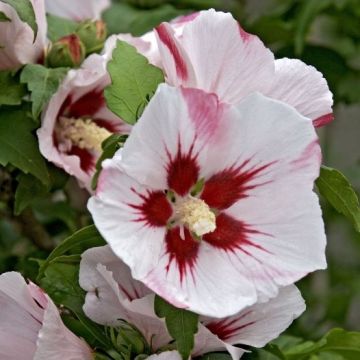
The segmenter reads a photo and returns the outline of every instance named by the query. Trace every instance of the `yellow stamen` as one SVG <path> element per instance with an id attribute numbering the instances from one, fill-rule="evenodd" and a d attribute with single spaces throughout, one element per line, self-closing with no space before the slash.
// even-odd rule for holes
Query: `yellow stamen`
<path id="1" fill-rule="evenodd" d="M 216 217 L 207 204 L 203 200 L 195 198 L 188 198 L 178 204 L 176 209 L 176 213 L 181 223 L 187 226 L 190 231 L 194 232 L 197 236 L 201 236 L 214 231 L 216 228 Z"/>
<path id="2" fill-rule="evenodd" d="M 57 127 L 57 132 L 62 140 L 67 140 L 82 149 L 93 150 L 98 152 L 102 151 L 101 145 L 103 141 L 113 134 L 106 129 L 97 125 L 95 122 L 90 119 L 60 117 Z"/>

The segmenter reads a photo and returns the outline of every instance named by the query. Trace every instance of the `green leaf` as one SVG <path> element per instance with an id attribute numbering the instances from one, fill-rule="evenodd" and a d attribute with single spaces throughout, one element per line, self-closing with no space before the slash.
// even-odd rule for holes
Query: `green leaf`
<path id="1" fill-rule="evenodd" d="M 27 174 L 31 174 L 40 180 L 45 185 L 49 185 L 49 175 L 47 170 L 45 161 L 40 153 L 37 140 L 33 132 L 35 128 L 35 124 L 28 112 L 27 106 L 16 108 L 4 106 L 0 108 L 0 164 L 4 166 L 11 164 Z"/>
<path id="2" fill-rule="evenodd" d="M 7 17 L 7 16 L 4 12 L 0 11 L 0 22 L 11 22 L 11 19 Z"/>
<path id="3" fill-rule="evenodd" d="M 48 187 L 46 186 L 33 176 L 29 174 L 20 174 L 18 178 L 19 183 L 15 195 L 15 207 L 14 211 L 15 215 L 18 215 L 26 208 L 35 200 L 40 197 L 44 196 L 48 191 Z"/>
<path id="4" fill-rule="evenodd" d="M 0 105 L 21 105 L 22 99 L 26 93 L 26 89 L 24 85 L 19 83 L 17 76 L 15 76 L 9 71 L 0 71 L 0 89 L 3 89 L 0 93 Z M 7 91 L 3 91 L 4 88 Z"/>
<path id="5" fill-rule="evenodd" d="M 335 169 L 324 166 L 321 167 L 320 175 L 316 182 L 316 184 L 321 195 L 340 213 L 346 216 L 353 224 L 356 230 L 360 233 L 360 207 L 358 198 L 350 183 L 342 173 Z"/>
<path id="6" fill-rule="evenodd" d="M 21 74 L 21 82 L 26 83 L 28 88 L 31 92 L 32 110 L 33 117 L 37 119 L 46 104 L 50 99 L 52 95 L 56 92 L 58 88 L 60 83 L 63 79 L 67 73 L 68 69 L 66 68 L 60 68 L 50 69 L 38 64 L 27 64 L 24 68 Z"/>
<path id="7" fill-rule="evenodd" d="M 102 148 L 103 152 L 99 159 L 97 160 L 96 167 L 96 171 L 92 179 L 92 189 L 95 190 L 97 185 L 98 179 L 102 169 L 102 163 L 105 159 L 112 158 L 116 151 L 122 147 L 126 141 L 127 135 L 113 134 L 102 143 Z"/>
<path id="8" fill-rule="evenodd" d="M 2 2 L 6 3 L 13 7 L 16 11 L 19 17 L 22 21 L 27 23 L 30 26 L 34 33 L 34 39 L 36 39 L 37 34 L 38 30 L 38 26 L 36 20 L 34 9 L 32 4 L 30 0 L 2 0 Z"/>
<path id="9" fill-rule="evenodd" d="M 96 324 L 86 317 L 82 309 L 85 299 L 85 293 L 78 284 L 79 272 L 79 264 L 74 263 L 75 259 L 73 255 L 68 261 L 64 258 L 58 261 L 53 261 L 46 269 L 45 274 L 40 283 L 42 287 L 58 306 L 64 306 L 73 312 L 81 323 L 96 340 L 98 344 L 106 349 L 113 347 L 106 336 L 104 327 Z"/>
<path id="10" fill-rule="evenodd" d="M 75 32 L 76 28 L 78 27 L 78 23 L 74 21 L 64 18 L 49 14 L 47 14 L 48 32 L 48 37 L 50 41 L 54 42 L 67 35 L 69 35 Z"/>
<path id="11" fill-rule="evenodd" d="M 90 225 L 76 232 L 61 243 L 51 252 L 47 259 L 42 265 L 39 270 L 38 279 L 41 279 L 50 263 L 60 256 L 62 256 L 72 250 L 73 253 L 81 254 L 85 250 L 92 247 L 105 245 L 105 242 L 99 233 L 94 225 Z"/>
<path id="12" fill-rule="evenodd" d="M 160 83 L 164 82 L 164 76 L 161 70 L 148 62 L 147 58 L 137 52 L 134 47 L 122 41 L 118 41 L 112 55 L 112 59 L 108 65 L 108 72 L 110 73 L 112 84 L 105 89 L 105 96 L 109 109 L 120 117 L 126 122 L 133 125 L 139 117 Z"/>
<path id="13" fill-rule="evenodd" d="M 183 309 L 179 309 L 173 306 L 158 296 L 155 296 L 155 311 L 157 316 L 161 318 L 165 318 L 166 325 L 169 333 L 176 342 L 177 348 L 183 359 L 187 360 L 194 346 L 194 336 L 198 330 L 198 323 L 199 315 Z"/>

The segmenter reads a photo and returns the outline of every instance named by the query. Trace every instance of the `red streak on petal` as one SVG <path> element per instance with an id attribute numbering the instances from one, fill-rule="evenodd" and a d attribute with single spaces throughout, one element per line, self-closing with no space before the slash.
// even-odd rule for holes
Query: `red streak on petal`
<path id="1" fill-rule="evenodd" d="M 67 100 L 69 104 L 67 108 L 64 111 L 64 115 L 68 117 L 72 117 L 76 118 L 87 117 L 85 116 L 93 117 L 105 104 L 105 100 L 103 94 L 103 89 L 99 90 L 94 90 L 87 93 L 72 103 L 71 96 L 70 95 L 70 100 Z"/>
<path id="2" fill-rule="evenodd" d="M 314 159 L 317 159 L 318 164 L 319 168 L 322 162 L 322 157 L 321 150 L 318 139 L 315 139 L 314 141 L 308 144 L 301 154 L 299 158 L 293 161 L 292 162 L 296 169 L 302 168 L 314 163 Z"/>
<path id="3" fill-rule="evenodd" d="M 140 299 L 141 297 L 135 288 L 132 288 L 132 292 L 133 290 L 134 294 L 132 294 L 124 287 L 120 284 L 118 284 L 120 291 L 124 293 L 124 295 L 129 299 L 127 300 L 132 301 L 136 299 Z"/>
<path id="4" fill-rule="evenodd" d="M 235 335 L 238 335 L 240 330 L 241 330 L 255 323 L 255 321 L 249 322 L 248 323 L 236 326 L 235 323 L 240 319 L 236 318 L 228 323 L 228 319 L 224 319 L 219 321 L 212 322 L 206 325 L 206 326 L 213 334 L 217 335 L 220 339 L 224 341 L 229 339 Z M 241 318 L 245 316 L 241 316 L 240 318 Z"/>
<path id="5" fill-rule="evenodd" d="M 249 41 L 252 35 L 246 32 L 240 25 L 241 24 L 238 24 L 239 32 L 242 39 L 245 43 Z"/>
<path id="6" fill-rule="evenodd" d="M 223 210 L 229 207 L 241 199 L 249 196 L 247 192 L 259 186 L 264 185 L 264 183 L 251 184 L 251 182 L 260 176 L 263 171 L 273 164 L 273 162 L 260 166 L 254 166 L 244 171 L 244 167 L 249 164 L 250 160 L 249 158 L 236 168 L 232 167 L 224 170 L 214 175 L 209 179 L 205 183 L 201 197 L 210 207 Z"/>
<path id="7" fill-rule="evenodd" d="M 74 155 L 79 157 L 80 161 L 80 166 L 83 171 L 89 174 L 93 172 L 95 170 L 96 160 L 92 154 L 88 151 L 86 149 L 82 149 L 76 146 L 72 146 L 71 150 L 68 153 L 68 155 Z"/>
<path id="8" fill-rule="evenodd" d="M 206 93 L 199 89 L 183 88 L 181 90 L 187 105 L 190 118 L 195 125 L 197 136 L 206 137 L 208 142 L 213 136 L 217 141 L 219 136 L 217 130 L 221 125 L 221 121 L 223 118 L 224 110 L 226 106 L 225 104 L 219 102 L 218 96 L 215 94 Z"/>
<path id="9" fill-rule="evenodd" d="M 135 191 L 135 189 L 131 189 L 144 201 L 141 205 L 129 204 L 133 208 L 139 211 L 141 216 L 135 221 L 144 221 L 147 225 L 157 227 L 162 227 L 166 225 L 173 212 L 172 208 L 164 193 L 159 191 L 148 191 L 147 195 L 143 195 Z"/>
<path id="10" fill-rule="evenodd" d="M 220 213 L 216 219 L 216 228 L 214 232 L 207 234 L 203 236 L 203 240 L 215 247 L 227 251 L 234 251 L 239 249 L 246 253 L 247 255 L 252 256 L 249 252 L 241 248 L 245 245 L 255 247 L 264 251 L 268 251 L 262 247 L 256 244 L 249 240 L 249 234 L 258 234 L 269 235 L 253 229 L 248 225 L 241 221 L 237 220 L 230 216 L 224 213 Z"/>
<path id="11" fill-rule="evenodd" d="M 179 271 L 180 279 L 181 283 L 189 270 L 193 275 L 193 270 L 196 264 L 197 256 L 198 255 L 199 243 L 193 239 L 188 229 L 184 228 L 184 240 L 180 236 L 180 227 L 176 227 L 171 229 L 167 232 L 165 240 L 167 253 L 168 253 L 170 258 L 167 266 L 167 270 L 169 270 L 171 263 L 175 260 Z"/>
<path id="12" fill-rule="evenodd" d="M 330 113 L 319 117 L 318 118 L 313 120 L 313 125 L 316 127 L 321 127 L 328 124 L 329 123 L 334 119 L 334 117 L 333 113 Z"/>
<path id="13" fill-rule="evenodd" d="M 185 24 L 185 23 L 193 21 L 196 17 L 200 15 L 200 12 L 195 12 L 190 14 L 181 16 L 175 19 L 170 23 L 175 24 Z"/>
<path id="14" fill-rule="evenodd" d="M 175 63 L 176 71 L 178 77 L 183 80 L 188 80 L 188 71 L 186 63 L 181 54 L 179 50 L 175 41 L 172 36 L 168 31 L 167 27 L 165 23 L 161 24 L 155 29 L 162 43 L 167 47 L 171 54 L 173 58 Z"/>
<path id="15" fill-rule="evenodd" d="M 197 182 L 199 175 L 199 167 L 196 160 L 196 156 L 192 155 L 193 149 L 192 145 L 187 154 L 183 154 L 181 149 L 181 145 L 180 140 L 178 146 L 178 151 L 175 157 L 172 159 L 170 154 L 168 152 L 169 162 L 166 168 L 168 174 L 167 179 L 168 187 L 173 190 L 178 194 L 182 196 L 186 195 L 194 184 Z"/>

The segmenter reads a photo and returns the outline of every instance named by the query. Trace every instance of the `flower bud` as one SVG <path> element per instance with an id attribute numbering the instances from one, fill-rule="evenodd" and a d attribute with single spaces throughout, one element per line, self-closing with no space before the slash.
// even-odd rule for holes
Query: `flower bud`
<path id="1" fill-rule="evenodd" d="M 86 20 L 81 23 L 77 28 L 76 33 L 79 37 L 84 45 L 86 49 L 86 54 L 89 55 L 89 54 L 101 51 L 104 45 L 106 38 L 107 34 L 107 30 L 106 25 L 103 21 L 99 20 L 95 21 L 90 20 Z"/>
<path id="2" fill-rule="evenodd" d="M 83 61 L 85 57 L 85 48 L 83 44 L 78 35 L 73 34 L 63 37 L 54 43 L 49 52 L 46 60 L 49 67 L 79 67 Z"/>
<path id="3" fill-rule="evenodd" d="M 117 346 L 120 348 L 124 348 L 131 349 L 131 352 L 135 355 L 143 354 L 146 351 L 147 345 L 145 340 L 138 330 L 132 327 L 132 326 L 128 324 L 121 327 L 118 334 L 117 339 Z"/>

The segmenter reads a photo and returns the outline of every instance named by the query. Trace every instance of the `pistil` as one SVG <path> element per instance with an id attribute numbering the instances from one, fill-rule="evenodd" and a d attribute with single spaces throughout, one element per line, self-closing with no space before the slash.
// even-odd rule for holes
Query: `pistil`
<path id="1" fill-rule="evenodd" d="M 210 207 L 202 200 L 197 198 L 190 197 L 179 202 L 176 207 L 176 214 L 180 222 L 188 227 L 190 231 L 194 232 L 197 236 L 201 236 L 214 231 L 216 228 L 216 218 L 215 214 L 211 211 Z"/>
<path id="2" fill-rule="evenodd" d="M 72 145 L 78 146 L 79 148 L 98 152 L 102 151 L 101 145 L 103 141 L 113 134 L 106 129 L 97 125 L 92 119 L 72 118 L 60 117 L 57 125 L 56 132 L 60 139 L 64 141 L 70 141 Z"/>

